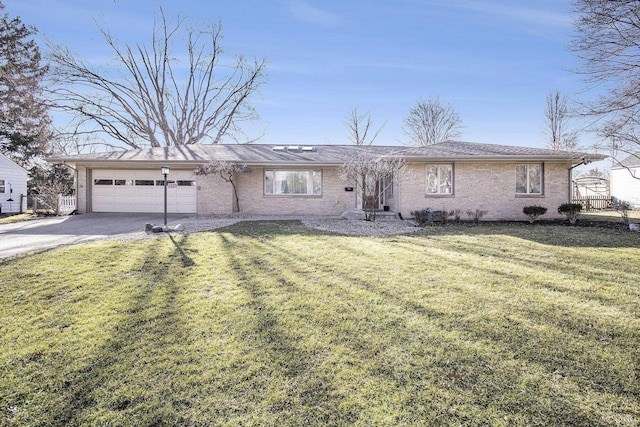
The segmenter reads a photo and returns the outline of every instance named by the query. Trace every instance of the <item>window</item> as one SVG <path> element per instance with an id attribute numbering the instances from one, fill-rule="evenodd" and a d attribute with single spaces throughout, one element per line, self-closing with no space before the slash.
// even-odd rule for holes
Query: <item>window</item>
<path id="1" fill-rule="evenodd" d="M 192 180 L 178 180 L 177 182 L 177 186 L 180 187 L 195 186 L 196 184 L 196 182 Z"/>
<path id="2" fill-rule="evenodd" d="M 516 194 L 535 195 L 539 195 L 543 194 L 543 164 L 521 164 L 516 166 Z"/>
<path id="3" fill-rule="evenodd" d="M 426 167 L 426 194 L 431 195 L 453 195 L 453 164 L 428 164 Z"/>
<path id="4" fill-rule="evenodd" d="M 167 180 L 167 186 L 173 188 L 171 187 L 175 187 L 175 181 L 173 180 Z M 164 186 L 164 180 L 156 180 L 155 183 L 156 186 Z M 144 184 L 140 184 L 138 185 L 142 185 Z M 152 184 L 151 184 L 149 185 L 154 185 Z"/>
<path id="5" fill-rule="evenodd" d="M 113 180 L 111 179 L 95 179 L 94 181 L 94 185 L 100 186 L 105 185 L 113 185 Z"/>
<path id="6" fill-rule="evenodd" d="M 154 180 L 135 180 L 135 185 L 138 186 L 153 186 L 154 184 Z"/>
<path id="7" fill-rule="evenodd" d="M 114 182 L 116 186 L 132 186 L 133 184 L 133 180 L 116 179 Z"/>
<path id="8" fill-rule="evenodd" d="M 264 179 L 264 193 L 267 195 L 311 195 L 318 196 L 322 194 L 322 175 L 320 170 L 265 170 Z"/>
<path id="9" fill-rule="evenodd" d="M 4 180 L 0 180 L 0 193 L 5 193 L 6 189 L 5 191 L 5 182 Z"/>

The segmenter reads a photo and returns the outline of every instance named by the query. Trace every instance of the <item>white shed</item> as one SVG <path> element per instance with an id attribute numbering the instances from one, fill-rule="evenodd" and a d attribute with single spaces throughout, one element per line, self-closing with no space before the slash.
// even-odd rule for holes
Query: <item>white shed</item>
<path id="1" fill-rule="evenodd" d="M 617 165 L 611 168 L 611 196 L 620 200 L 629 202 L 633 208 L 640 208 L 640 152 L 631 155 L 623 160 Z"/>
<path id="2" fill-rule="evenodd" d="M 27 199 L 26 201 L 27 189 L 28 171 L 23 168 L 12 161 L 0 152 L 0 213 L 18 213 L 26 211 Z"/>

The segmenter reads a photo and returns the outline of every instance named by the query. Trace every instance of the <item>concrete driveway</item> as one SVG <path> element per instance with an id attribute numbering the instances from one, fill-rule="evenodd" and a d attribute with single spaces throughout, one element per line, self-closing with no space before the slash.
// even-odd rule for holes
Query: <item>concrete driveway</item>
<path id="1" fill-rule="evenodd" d="M 146 223 L 163 224 L 163 214 L 98 213 L 91 213 L 71 216 L 46 218 L 9 224 L 0 225 L 0 258 L 5 258 L 17 255 L 45 250 L 58 246 L 111 238 L 121 235 L 139 234 L 139 238 L 145 236 L 144 228 Z M 168 225 L 174 225 L 194 215 L 188 214 L 169 214 L 168 219 Z"/>

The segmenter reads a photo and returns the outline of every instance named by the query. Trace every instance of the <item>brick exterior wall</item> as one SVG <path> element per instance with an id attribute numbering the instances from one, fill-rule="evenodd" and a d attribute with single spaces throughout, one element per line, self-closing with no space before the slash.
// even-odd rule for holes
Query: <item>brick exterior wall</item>
<path id="1" fill-rule="evenodd" d="M 226 182 L 217 174 L 211 174 L 213 175 L 199 176 L 196 177 L 197 187 L 197 214 L 227 214 L 233 212 L 233 191 L 231 183 Z"/>
<path id="2" fill-rule="evenodd" d="M 251 173 L 240 174 L 237 178 L 241 212 L 251 214 L 264 214 L 271 215 L 280 214 L 341 215 L 345 210 L 355 208 L 355 198 L 356 192 L 346 192 L 344 188 L 352 185 L 341 180 L 338 175 L 338 168 L 322 167 L 322 196 L 268 196 L 264 194 L 263 184 L 264 176 L 264 168 L 258 167 L 251 167 Z"/>
<path id="3" fill-rule="evenodd" d="M 523 207 L 530 205 L 540 205 L 548 208 L 547 212 L 541 219 L 564 218 L 556 212 L 558 206 L 569 201 L 569 164 L 544 162 L 543 195 L 516 196 L 516 165 L 524 162 L 503 163 L 499 162 L 454 162 L 454 196 L 425 195 L 426 163 L 409 163 L 405 174 L 398 182 L 400 204 L 399 211 L 405 216 L 409 216 L 411 211 L 427 208 L 434 210 L 446 210 L 461 209 L 463 219 L 467 219 L 466 211 L 479 209 L 489 211 L 482 219 L 493 220 L 528 220 L 522 211 Z"/>
<path id="4" fill-rule="evenodd" d="M 463 219 L 467 218 L 466 211 L 480 209 L 489 211 L 483 219 L 494 220 L 527 220 L 522 211 L 524 206 L 536 204 L 547 207 L 548 211 L 541 219 L 564 218 L 556 212 L 559 205 L 569 201 L 569 164 L 544 162 L 544 194 L 540 196 L 515 196 L 516 162 L 454 162 L 454 196 L 439 196 L 425 195 L 425 163 L 409 163 L 404 174 L 399 178 L 394 187 L 394 198 L 390 200 L 391 210 L 402 213 L 407 218 L 411 211 L 427 208 L 438 210 L 461 209 Z M 346 192 L 344 188 L 355 185 L 339 179 L 337 167 L 322 167 L 322 196 L 265 196 L 263 186 L 264 168 L 252 167 L 250 173 L 241 174 L 236 177 L 240 203 L 240 211 L 247 214 L 338 215 L 361 204 L 356 205 L 357 191 Z M 197 214 L 227 214 L 233 212 L 233 201 L 232 186 L 217 175 L 197 176 Z M 88 180 L 86 167 L 80 166 L 76 169 L 78 174 L 77 208 L 79 213 L 88 212 L 88 190 L 91 184 Z"/>

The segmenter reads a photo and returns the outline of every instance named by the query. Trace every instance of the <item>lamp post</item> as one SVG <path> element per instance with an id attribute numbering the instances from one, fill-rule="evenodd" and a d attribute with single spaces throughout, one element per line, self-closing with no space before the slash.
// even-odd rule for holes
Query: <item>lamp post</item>
<path id="1" fill-rule="evenodd" d="M 167 177 L 170 171 L 170 168 L 166 166 L 162 166 L 164 167 L 161 167 L 161 172 L 164 176 L 164 226 L 167 226 Z"/>

